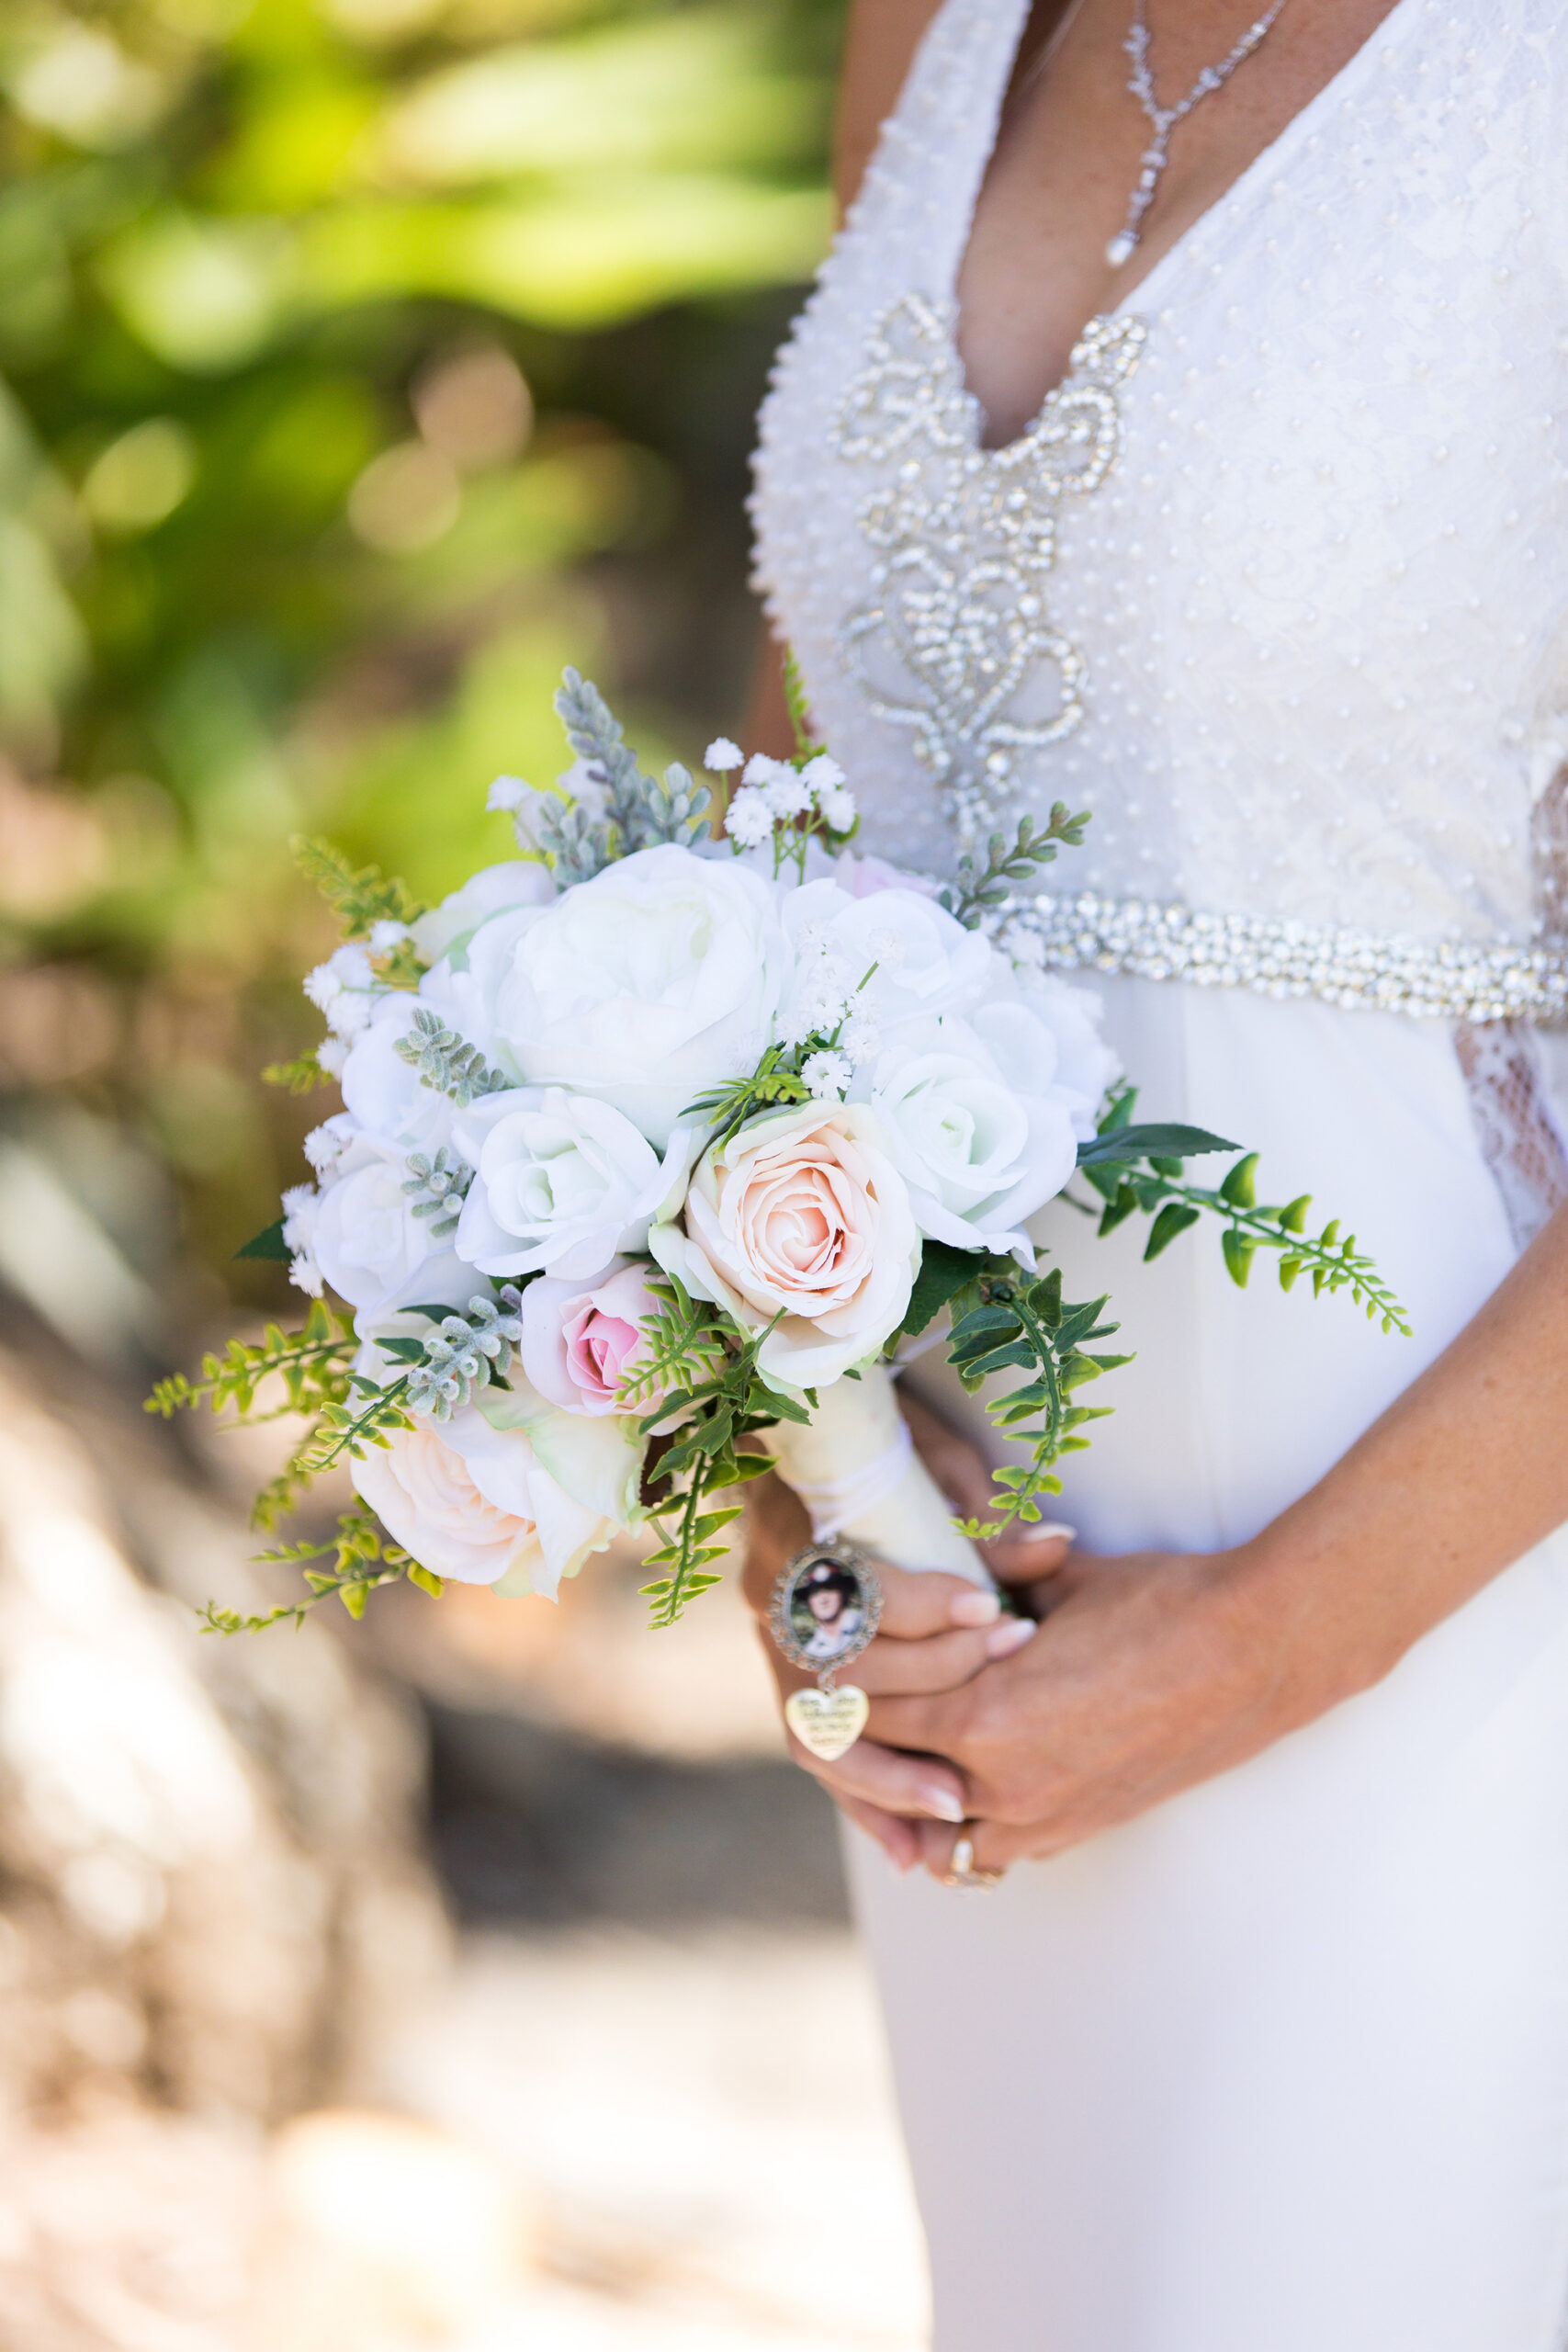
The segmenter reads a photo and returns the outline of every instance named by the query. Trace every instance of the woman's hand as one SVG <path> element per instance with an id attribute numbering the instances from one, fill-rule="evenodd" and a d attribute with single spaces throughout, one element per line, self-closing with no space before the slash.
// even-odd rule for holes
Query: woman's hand
<path id="1" fill-rule="evenodd" d="M 1195 1783 L 1239 1764 L 1320 1710 L 1297 1657 L 1250 1593 L 1246 1553 L 1194 1555 L 1154 1552 L 1111 1559 L 1073 1556 L 1043 1592 L 1044 1622 L 1035 1641 L 959 1689 L 927 1697 L 877 1698 L 868 1725 L 879 1744 L 939 1752 L 962 1771 L 976 1869 L 999 1871 L 1021 1858 L 1044 1858 L 1124 1822 Z M 936 1877 L 948 1873 L 958 1832 L 931 1823 L 921 1830 L 922 1858 Z"/>
<path id="2" fill-rule="evenodd" d="M 1115 1559 L 1076 1557 L 1034 1593 L 1046 1623 L 1022 1652 L 944 1697 L 885 1699 L 874 1706 L 870 1725 L 878 1739 L 948 1755 L 963 1771 L 977 1868 L 1058 1851 L 1228 1769 L 1381 1679 L 1428 1631 L 1568 1518 L 1568 1453 L 1560 1441 L 1568 1410 L 1568 1208 L 1561 1208 L 1473 1320 L 1318 1483 L 1248 1544 L 1204 1557 L 1153 1552 Z M 931 1867 L 947 1869 L 954 1838 L 931 1826 L 921 1834 Z"/>
<path id="3" fill-rule="evenodd" d="M 999 1600 L 958 1577 L 939 1573 L 908 1573 L 879 1562 L 884 1601 L 880 1632 L 867 1650 L 834 1679 L 863 1689 L 875 1700 L 933 1694 L 956 1689 L 989 1664 L 1013 1655 L 1036 1631 L 1032 1619 L 1004 1616 Z M 819 1780 L 850 1817 L 880 1843 L 898 1868 L 910 1868 L 926 1857 L 919 1832 L 921 1819 L 958 1825 L 964 1819 L 964 1788 L 959 1774 L 939 1758 L 898 1754 L 866 1737 L 829 1765 L 788 1736 L 793 1759 Z M 806 1514 L 792 1492 L 770 1476 L 750 1487 L 745 1592 L 759 1618 L 764 1614 L 774 1582 L 786 1561 L 810 1538 Z M 816 1678 L 791 1666 L 761 1627 L 765 1652 L 782 1695 L 811 1685 Z"/>

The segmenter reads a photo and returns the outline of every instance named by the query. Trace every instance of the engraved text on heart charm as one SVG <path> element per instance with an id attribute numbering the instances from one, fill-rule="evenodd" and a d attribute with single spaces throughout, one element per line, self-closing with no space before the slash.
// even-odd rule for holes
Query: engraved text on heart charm
<path id="1" fill-rule="evenodd" d="M 853 1685 L 830 1690 L 805 1689 L 790 1694 L 784 1711 L 794 1735 L 822 1761 L 833 1761 L 847 1752 L 862 1734 L 869 1715 L 869 1701 L 865 1692 Z"/>

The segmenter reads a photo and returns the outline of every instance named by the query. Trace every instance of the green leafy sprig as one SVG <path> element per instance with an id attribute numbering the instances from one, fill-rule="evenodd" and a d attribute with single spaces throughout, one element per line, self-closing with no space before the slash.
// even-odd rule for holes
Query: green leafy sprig
<path id="1" fill-rule="evenodd" d="M 994 1476 L 999 1492 L 991 1518 L 955 1522 L 970 1540 L 989 1541 L 1018 1522 L 1038 1522 L 1043 1498 L 1062 1491 L 1055 1465 L 1064 1455 L 1087 1446 L 1078 1430 L 1111 1408 L 1078 1406 L 1072 1401 L 1075 1390 L 1133 1360 L 1129 1356 L 1094 1352 L 1092 1343 L 1112 1336 L 1120 1326 L 1100 1321 L 1107 1297 L 1082 1304 L 1064 1304 L 1060 1269 L 1041 1277 L 1024 1272 L 1010 1258 L 982 1256 L 928 1241 L 903 1332 L 914 1336 L 945 1306 L 953 1316 L 948 1353 L 966 1390 L 974 1392 L 994 1374 L 1017 1370 L 1026 1377 L 987 1404 L 987 1415 L 1008 1441 L 1030 1445 L 1029 1461 L 1002 1467 Z"/>
<path id="2" fill-rule="evenodd" d="M 264 1083 L 286 1089 L 291 1095 L 300 1096 L 334 1082 L 333 1074 L 322 1067 L 316 1048 L 310 1047 L 290 1060 L 265 1065 L 261 1073 Z"/>
<path id="3" fill-rule="evenodd" d="M 270 1419 L 289 1411 L 309 1415 L 311 1424 L 281 1472 L 261 1488 L 253 1510 L 253 1524 L 270 1531 L 294 1509 L 311 1482 L 336 1464 L 389 1444 L 394 1431 L 417 1426 L 417 1414 L 444 1420 L 483 1385 L 504 1377 L 521 1333 L 519 1289 L 506 1283 L 494 1297 L 475 1296 L 465 1314 L 436 1304 L 404 1310 L 424 1316 L 434 1328 L 423 1338 L 391 1336 L 378 1342 L 383 1354 L 407 1367 L 385 1383 L 353 1369 L 359 1345 L 350 1318 L 313 1300 L 302 1329 L 290 1333 L 270 1323 L 258 1344 L 231 1339 L 224 1354 L 208 1353 L 197 1381 L 178 1374 L 159 1382 L 145 1408 L 164 1417 L 206 1403 L 216 1412 L 231 1406 L 242 1423 Z M 441 1582 L 399 1551 L 367 1550 L 374 1524 L 362 1510 L 339 1522 L 358 1532 L 333 1572 L 307 1575 L 318 1599 L 334 1590 L 356 1616 L 373 1587 L 407 1575 L 428 1590 L 439 1591 Z M 260 1619 L 238 1618 L 209 1604 L 203 1620 L 210 1631 L 254 1631 L 296 1612 L 287 1605 Z M 274 1376 L 282 1381 L 286 1402 L 257 1413 L 257 1392 Z M 323 1548 L 306 1544 L 262 1555 L 270 1562 L 314 1559 Z"/>
<path id="4" fill-rule="evenodd" d="M 209 1351 L 203 1356 L 200 1376 L 194 1382 L 180 1373 L 158 1381 L 145 1408 L 170 1419 L 175 1411 L 207 1403 L 214 1412 L 232 1405 L 243 1418 L 250 1416 L 260 1384 L 276 1374 L 283 1381 L 288 1401 L 280 1409 L 310 1414 L 341 1403 L 348 1394 L 352 1362 L 357 1347 L 351 1319 L 319 1299 L 312 1301 L 302 1329 L 286 1333 L 277 1323 L 267 1323 L 260 1343 L 231 1338 L 222 1355 Z"/>
<path id="5" fill-rule="evenodd" d="M 410 1397 L 411 1374 L 401 1374 L 388 1383 L 377 1383 L 363 1374 L 352 1374 L 344 1399 L 323 1403 L 313 1437 L 300 1448 L 296 1467 L 302 1483 L 313 1481 L 344 1459 L 362 1459 L 369 1447 L 388 1448 L 392 1432 L 414 1427 Z"/>
<path id="6" fill-rule="evenodd" d="M 714 1130 L 711 1148 L 716 1148 L 730 1138 L 746 1122 L 764 1110 L 803 1103 L 812 1097 L 797 1068 L 805 1053 L 830 1042 L 813 1038 L 804 1047 L 789 1048 L 776 1043 L 766 1048 L 755 1070 L 695 1099 L 682 1114 L 710 1121 Z"/>
<path id="7" fill-rule="evenodd" d="M 710 1565 L 725 1554 L 722 1532 L 740 1515 L 739 1503 L 708 1509 L 712 1497 L 766 1473 L 773 1466 L 768 1454 L 738 1450 L 738 1443 L 784 1419 L 807 1421 L 805 1407 L 770 1388 L 758 1371 L 758 1355 L 773 1324 L 742 1340 L 716 1306 L 694 1300 L 676 1278 L 668 1274 L 652 1286 L 661 1306 L 647 1322 L 648 1342 L 621 1394 L 628 1401 L 658 1401 L 640 1423 L 644 1438 L 670 1437 L 658 1463 L 657 1481 L 666 1491 L 650 1508 L 661 1539 L 645 1565 L 667 1572 L 641 1589 L 650 1604 L 650 1623 L 658 1629 L 675 1623 L 687 1604 L 721 1580 Z"/>
<path id="8" fill-rule="evenodd" d="M 827 746 L 813 737 L 803 675 L 793 648 L 785 652 L 783 670 L 783 680 L 785 706 L 795 741 L 795 763 L 803 765 L 821 753 Z"/>
<path id="9" fill-rule="evenodd" d="M 1070 814 L 1063 802 L 1054 804 L 1044 828 L 1037 828 L 1032 817 L 1021 817 L 1013 841 L 998 831 L 989 837 L 985 868 L 977 870 L 973 855 L 966 852 L 960 859 L 957 880 L 942 888 L 939 902 L 967 929 L 979 929 L 987 917 L 1002 910 L 1014 891 L 1028 885 L 1041 867 L 1055 861 L 1060 846 L 1080 847 L 1089 813 Z"/>
<path id="10" fill-rule="evenodd" d="M 410 924 L 425 910 L 400 878 L 386 876 L 375 864 L 356 869 L 340 850 L 321 837 L 296 837 L 290 845 L 299 867 L 318 888 L 341 923 L 345 940 L 366 940 L 377 924 L 386 921 Z"/>
<path id="11" fill-rule="evenodd" d="M 656 1306 L 643 1320 L 641 1342 L 617 1390 L 617 1402 L 626 1411 L 640 1410 L 672 1392 L 689 1391 L 719 1374 L 727 1359 L 729 1330 L 711 1303 L 694 1300 L 673 1274 L 656 1279 L 649 1286 Z"/>
<path id="12" fill-rule="evenodd" d="M 200 1616 L 202 1629 L 227 1635 L 261 1633 L 286 1620 L 301 1626 L 309 1611 L 335 1594 L 355 1619 L 362 1618 L 368 1594 L 378 1588 L 407 1578 L 436 1599 L 444 1592 L 444 1580 L 416 1563 L 405 1550 L 389 1541 L 363 1506 L 340 1516 L 335 1536 L 321 1542 L 304 1540 L 260 1555 L 262 1564 L 299 1566 L 331 1555 L 332 1566 L 319 1569 L 304 1566 L 304 1580 L 310 1589 L 310 1599 L 284 1604 L 260 1614 L 246 1614 L 208 1602 Z"/>
<path id="13" fill-rule="evenodd" d="M 1275 1252 L 1280 1286 L 1288 1293 L 1303 1271 L 1311 1273 L 1314 1295 L 1344 1290 L 1387 1333 L 1412 1334 L 1408 1316 L 1368 1254 L 1357 1250 L 1355 1235 L 1342 1235 L 1340 1219 L 1331 1219 L 1314 1238 L 1305 1229 L 1312 1196 L 1304 1193 L 1281 1205 L 1259 1204 L 1257 1196 L 1258 1153 L 1244 1153 L 1216 1188 L 1194 1185 L 1185 1176 L 1184 1159 L 1190 1154 L 1238 1148 L 1194 1129 L 1132 1125 L 1135 1091 L 1128 1088 L 1116 1096 L 1095 1140 L 1079 1150 L 1079 1171 L 1100 1197 L 1099 1232 L 1106 1235 L 1136 1212 L 1153 1217 L 1144 1259 L 1153 1260 L 1207 1213 L 1220 1221 L 1222 1251 L 1232 1280 L 1245 1288 L 1259 1249 Z"/>

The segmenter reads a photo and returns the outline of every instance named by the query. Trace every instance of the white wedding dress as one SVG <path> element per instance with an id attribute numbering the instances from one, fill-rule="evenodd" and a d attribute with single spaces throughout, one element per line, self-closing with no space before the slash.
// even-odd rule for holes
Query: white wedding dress
<path id="1" fill-rule="evenodd" d="M 1557 0 L 1401 0 L 1359 53 L 1077 353 L 1069 380 L 1020 442 L 988 454 L 953 351 L 953 285 L 1023 18 L 1023 0 L 948 0 L 923 44 L 853 216 L 782 360 L 764 415 L 757 503 L 762 582 L 864 813 L 866 845 L 912 866 L 952 869 L 963 831 L 1062 798 L 1094 820 L 1033 919 L 1051 961 L 1100 967 L 1108 1032 L 1142 1087 L 1141 1114 L 1194 1119 L 1259 1148 L 1269 1198 L 1309 1189 L 1371 1247 L 1415 1318 L 1415 1340 L 1382 1337 L 1342 1301 L 1229 1284 L 1213 1234 L 1200 1228 L 1145 1270 L 1132 1226 L 1104 1243 L 1066 1209 L 1041 1227 L 1077 1297 L 1110 1289 L 1136 1360 L 1095 1398 L 1117 1408 L 1070 1470 L 1063 1508 L 1092 1548 L 1214 1547 L 1248 1536 L 1313 1482 L 1472 1316 L 1564 1189 L 1541 1017 L 1562 1008 L 1562 775 L 1568 756 L 1568 28 Z M 1056 1860 L 1017 1868 L 990 1896 L 894 1877 L 874 1848 L 851 1838 L 856 1896 L 879 1973 L 933 2269 L 938 2352 L 1558 2352 L 1568 2326 L 1568 1537 L 1559 1534 L 1427 1637 L 1384 1683 L 1250 1763 Z"/>

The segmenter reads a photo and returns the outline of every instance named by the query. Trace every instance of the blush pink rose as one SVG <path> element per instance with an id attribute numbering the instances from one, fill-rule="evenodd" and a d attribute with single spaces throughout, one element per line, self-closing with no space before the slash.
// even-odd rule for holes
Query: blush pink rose
<path id="1" fill-rule="evenodd" d="M 371 1449 L 352 1465 L 352 1483 L 399 1544 L 434 1573 L 460 1582 L 494 1585 L 507 1578 L 510 1587 L 554 1597 L 561 1576 L 574 1575 L 591 1552 L 604 1549 L 616 1531 L 615 1518 L 572 1497 L 543 1466 L 528 1436 L 520 1430 L 496 1430 L 476 1411 L 468 1409 L 438 1430 L 425 1423 L 393 1433 L 387 1447 Z"/>
<path id="2" fill-rule="evenodd" d="M 887 1151 L 881 1122 L 868 1106 L 852 1103 L 828 1108 L 816 1103 L 759 1116 L 697 1164 L 684 1204 L 683 1224 L 655 1225 L 649 1235 L 649 1250 L 694 1295 L 719 1302 L 748 1329 L 773 1324 L 757 1359 L 765 1378 L 796 1390 L 832 1381 L 875 1354 L 904 1319 L 921 1246 L 908 1191 Z"/>
<path id="3" fill-rule="evenodd" d="M 619 1386 L 642 1343 L 642 1323 L 659 1306 L 649 1289 L 642 1263 L 622 1261 L 588 1283 L 546 1277 L 530 1283 L 523 1295 L 521 1358 L 527 1379 L 548 1400 L 573 1414 L 604 1415 L 626 1408 L 617 1403 Z"/>
<path id="4" fill-rule="evenodd" d="M 853 899 L 862 899 L 892 889 L 910 891 L 935 899 L 940 885 L 929 876 L 903 870 L 878 856 L 844 852 L 840 854 L 832 869 L 832 879 Z"/>

